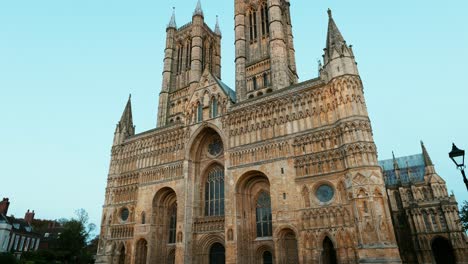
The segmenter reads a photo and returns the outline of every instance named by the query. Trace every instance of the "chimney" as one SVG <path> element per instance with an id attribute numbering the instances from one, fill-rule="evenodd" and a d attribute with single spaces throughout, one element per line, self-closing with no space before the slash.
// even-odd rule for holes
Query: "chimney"
<path id="1" fill-rule="evenodd" d="M 7 216 L 8 211 L 10 203 L 9 200 L 9 198 L 3 198 L 3 199 L 0 203 L 0 214 L 2 214 L 6 216 Z"/>
<path id="2" fill-rule="evenodd" d="M 30 211 L 29 208 L 25 215 L 24 220 L 29 224 L 31 224 L 34 218 L 35 214 L 34 209 L 31 213 Z"/>

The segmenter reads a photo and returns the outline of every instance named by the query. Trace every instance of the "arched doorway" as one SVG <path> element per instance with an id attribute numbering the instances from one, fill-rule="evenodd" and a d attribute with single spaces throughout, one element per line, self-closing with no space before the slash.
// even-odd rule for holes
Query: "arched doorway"
<path id="1" fill-rule="evenodd" d="M 153 200 L 152 223 L 156 226 L 152 231 L 152 236 L 156 237 L 156 243 L 154 243 L 153 248 L 149 251 L 150 256 L 149 258 L 154 260 L 158 263 L 166 263 L 170 253 L 175 248 L 177 228 L 177 214 L 178 210 L 177 201 L 177 195 L 173 189 L 166 187 L 157 192 Z"/>
<path id="2" fill-rule="evenodd" d="M 138 264 L 146 264 L 147 254 L 147 241 L 144 239 L 142 239 L 138 241 L 136 247 L 136 258 L 135 263 Z"/>
<path id="3" fill-rule="evenodd" d="M 125 252 L 125 248 L 126 247 L 122 246 L 119 252 L 119 255 L 118 264 L 125 264 L 125 259 L 126 257 Z"/>
<path id="4" fill-rule="evenodd" d="M 337 264 L 337 260 L 336 251 L 334 247 L 333 243 L 329 237 L 326 237 L 323 242 L 322 262 L 324 264 Z"/>
<path id="5" fill-rule="evenodd" d="M 273 264 L 273 260 L 272 253 L 270 251 L 266 251 L 264 252 L 262 257 L 263 261 L 262 263 L 265 264 Z"/>
<path id="6" fill-rule="evenodd" d="M 452 245 L 451 244 L 447 239 L 440 237 L 436 237 L 432 242 L 431 246 L 434 259 L 437 264 L 455 264 L 455 258 Z"/>
<path id="7" fill-rule="evenodd" d="M 296 236 L 293 230 L 289 229 L 285 229 L 281 231 L 279 235 L 280 239 L 280 245 L 281 251 L 280 253 L 281 259 L 280 263 L 289 264 L 295 264 L 299 263 L 298 250 L 297 241 Z"/>
<path id="8" fill-rule="evenodd" d="M 225 262 L 225 249 L 223 245 L 219 243 L 216 243 L 211 246 L 209 256 L 209 264 L 224 264 Z"/>
<path id="9" fill-rule="evenodd" d="M 238 215 L 242 216 L 238 225 L 237 236 L 237 261 L 240 263 L 262 263 L 263 259 L 263 250 L 259 251 L 254 251 L 259 245 L 259 240 L 264 245 L 268 245 L 268 248 L 274 248 L 273 237 L 273 228 L 272 213 L 270 191 L 270 183 L 268 177 L 260 171 L 250 171 L 240 177 L 236 185 L 236 210 Z M 269 250 L 273 255 L 273 251 Z"/>

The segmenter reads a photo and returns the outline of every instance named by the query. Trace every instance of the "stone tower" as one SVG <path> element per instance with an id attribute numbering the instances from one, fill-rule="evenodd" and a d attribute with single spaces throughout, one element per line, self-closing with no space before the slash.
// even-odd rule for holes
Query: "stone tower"
<path id="1" fill-rule="evenodd" d="M 243 0 L 235 0 L 235 37 L 236 59 L 236 89 L 238 101 L 241 101 L 285 88 L 297 82 L 298 78 L 296 70 L 295 54 L 293 42 L 292 30 L 290 14 L 290 5 L 289 1 L 283 0 L 251 0 L 247 1 Z"/>
<path id="2" fill-rule="evenodd" d="M 204 71 L 208 71 L 214 75 L 217 79 L 221 79 L 221 34 L 218 23 L 215 26 L 215 30 L 210 29 L 204 22 L 204 13 L 200 1 L 198 1 L 192 17 L 192 21 L 178 28 L 176 23 L 175 10 L 166 29 L 166 42 L 162 83 L 158 111 L 158 127 L 162 127 L 171 123 L 184 122 L 184 108 L 189 98 L 190 91 L 193 91 L 197 86 Z"/>

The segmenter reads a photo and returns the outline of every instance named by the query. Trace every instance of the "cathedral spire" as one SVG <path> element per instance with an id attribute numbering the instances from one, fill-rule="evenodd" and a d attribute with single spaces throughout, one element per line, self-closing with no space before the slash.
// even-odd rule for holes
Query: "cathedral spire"
<path id="1" fill-rule="evenodd" d="M 216 23 L 214 33 L 220 36 L 222 35 L 219 24 L 218 14 L 216 17 Z"/>
<path id="2" fill-rule="evenodd" d="M 201 0 L 198 0 L 196 7 L 194 11 L 193 16 L 199 15 L 203 17 L 204 15 L 201 3 Z"/>
<path id="3" fill-rule="evenodd" d="M 423 142 L 424 141 L 421 141 L 422 155 L 423 153 L 424 161 L 426 166 L 433 166 L 433 163 L 431 159 Z"/>
<path id="4" fill-rule="evenodd" d="M 129 137 L 134 135 L 135 133 L 135 128 L 133 124 L 132 110 L 131 101 L 131 95 L 129 95 L 129 98 L 126 105 L 120 120 L 116 127 L 114 139 L 114 145 L 122 144 L 124 140 Z"/>
<path id="5" fill-rule="evenodd" d="M 333 17 L 332 12 L 330 9 L 327 10 L 329 19 L 328 26 L 328 30 L 326 40 L 326 46 L 324 50 L 323 61 L 324 59 L 324 66 L 321 72 L 321 78 L 327 82 L 337 77 L 345 75 L 359 75 L 353 52 L 352 46 L 347 44 L 343 36 L 337 26 Z"/>
<path id="6" fill-rule="evenodd" d="M 175 7 L 173 7 L 173 10 L 172 15 L 170 21 L 167 26 L 168 29 L 171 28 L 177 29 L 176 19 L 175 14 Z"/>
<path id="7" fill-rule="evenodd" d="M 328 9 L 329 22 L 328 27 L 326 49 L 329 54 L 335 48 L 339 49 L 344 45 L 346 45 L 346 42 L 343 37 L 335 22 L 333 18 L 331 9 Z"/>

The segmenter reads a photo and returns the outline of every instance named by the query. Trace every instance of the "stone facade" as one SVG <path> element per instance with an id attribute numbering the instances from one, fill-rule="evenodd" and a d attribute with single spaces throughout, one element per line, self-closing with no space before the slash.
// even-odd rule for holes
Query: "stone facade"
<path id="1" fill-rule="evenodd" d="M 177 28 L 174 14 L 167 28 L 163 78 L 156 129 L 136 134 L 133 124 L 130 99 L 116 128 L 102 220 L 97 263 L 198 263 L 401 263 L 382 171 L 379 165 L 361 82 L 351 46 L 346 44 L 329 11 L 329 26 L 323 64 L 318 78 L 298 83 L 288 0 L 235 0 L 236 92 L 221 81 L 221 33 L 217 24 L 212 31 L 204 22 L 204 14 L 199 1 L 193 14 L 192 22 Z"/>
<path id="2" fill-rule="evenodd" d="M 401 256 L 404 263 L 468 263 L 468 248 L 466 235 L 463 230 L 460 221 L 457 202 L 453 194 L 449 196 L 445 182 L 436 172 L 432 161 L 423 143 L 421 143 L 422 149 L 421 154 L 382 161 L 380 163 L 383 169 L 391 211 Z"/>

